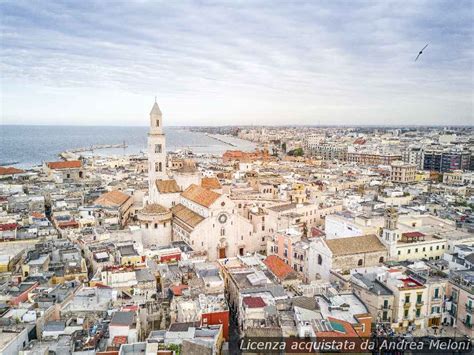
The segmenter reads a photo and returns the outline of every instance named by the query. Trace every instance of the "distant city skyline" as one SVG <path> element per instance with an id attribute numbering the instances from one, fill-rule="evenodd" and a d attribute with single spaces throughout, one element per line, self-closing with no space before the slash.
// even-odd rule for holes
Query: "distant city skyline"
<path id="1" fill-rule="evenodd" d="M 325 1 L 297 2 L 259 1 L 246 3 L 224 2 L 107 2 L 91 1 L 74 3 L 50 2 L 5 1 L 0 4 L 1 28 L 0 54 L 1 78 L 0 118 L 2 124 L 87 125 L 147 126 L 149 112 L 156 96 L 164 117 L 164 126 L 288 125 L 472 125 L 474 121 L 473 106 L 473 1 L 356 1 Z M 416 54 L 428 43 L 428 47 L 415 63 Z"/>

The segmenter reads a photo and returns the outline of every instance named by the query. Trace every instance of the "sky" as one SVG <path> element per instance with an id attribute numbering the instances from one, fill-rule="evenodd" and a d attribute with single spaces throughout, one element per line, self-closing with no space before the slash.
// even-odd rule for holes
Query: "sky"
<path id="1" fill-rule="evenodd" d="M 156 97 L 164 116 L 164 124 L 169 126 L 192 125 L 355 125 L 364 124 L 417 125 L 473 125 L 474 77 L 473 0 L 354 1 L 258 1 L 37 1 L 9 0 L 0 2 L 0 118 L 2 124 L 105 125 L 147 125 L 149 112 Z M 428 42 L 428 46 L 417 62 L 414 57 Z"/>

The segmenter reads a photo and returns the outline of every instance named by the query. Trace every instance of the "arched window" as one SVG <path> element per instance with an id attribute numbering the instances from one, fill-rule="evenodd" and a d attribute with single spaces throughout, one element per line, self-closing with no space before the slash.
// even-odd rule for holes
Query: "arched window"
<path id="1" fill-rule="evenodd" d="M 379 263 L 383 263 L 384 261 L 384 257 L 383 256 L 379 258 Z"/>
<path id="2" fill-rule="evenodd" d="M 220 234 L 221 236 L 225 236 L 225 228 L 221 228 Z"/>
<path id="3" fill-rule="evenodd" d="M 358 266 L 362 266 L 363 264 L 363 260 L 361 259 L 359 259 L 358 264 Z"/>
<path id="4" fill-rule="evenodd" d="M 321 265 L 322 265 L 322 257 L 319 253 L 318 255 L 318 264 Z"/>

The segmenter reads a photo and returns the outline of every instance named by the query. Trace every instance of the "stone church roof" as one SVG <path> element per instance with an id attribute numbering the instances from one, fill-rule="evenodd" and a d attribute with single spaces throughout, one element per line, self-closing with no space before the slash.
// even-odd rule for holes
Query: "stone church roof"
<path id="1" fill-rule="evenodd" d="M 149 204 L 144 207 L 141 211 L 142 213 L 151 214 L 160 214 L 164 213 L 169 212 L 169 209 L 159 204 L 153 203 L 154 204 Z"/>
<path id="2" fill-rule="evenodd" d="M 197 185 L 191 184 L 181 195 L 181 196 L 191 201 L 208 208 L 221 196 L 220 194 Z"/>
<path id="3" fill-rule="evenodd" d="M 193 228 L 203 221 L 204 219 L 203 217 L 188 208 L 181 204 L 177 204 L 179 205 L 174 206 L 171 210 L 175 219 L 173 220 L 176 222 L 181 222 Z"/>
<path id="4" fill-rule="evenodd" d="M 155 102 L 150 113 L 150 115 L 162 115 L 162 113 L 156 101 Z"/>
<path id="5" fill-rule="evenodd" d="M 356 254 L 375 252 L 386 251 L 386 247 L 384 246 L 376 235 L 367 235 L 363 236 L 331 239 L 325 241 L 327 245 L 332 252 L 334 256 L 338 256 Z"/>
<path id="6" fill-rule="evenodd" d="M 156 180 L 156 185 L 158 190 L 160 194 L 173 193 L 181 192 L 181 190 L 177 183 L 175 179 L 164 180 L 158 179 L 160 180 Z"/>
<path id="7" fill-rule="evenodd" d="M 203 188 L 210 189 L 221 189 L 222 187 L 218 179 L 214 177 L 203 177 L 201 181 L 201 185 Z"/>

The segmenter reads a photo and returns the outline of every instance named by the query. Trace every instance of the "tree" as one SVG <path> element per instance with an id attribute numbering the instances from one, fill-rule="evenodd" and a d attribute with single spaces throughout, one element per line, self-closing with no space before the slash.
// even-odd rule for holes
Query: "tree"
<path id="1" fill-rule="evenodd" d="M 288 151 L 288 155 L 297 157 L 305 155 L 304 154 L 304 152 L 302 148 L 297 148 L 293 150 L 292 149 L 289 153 Z"/>

